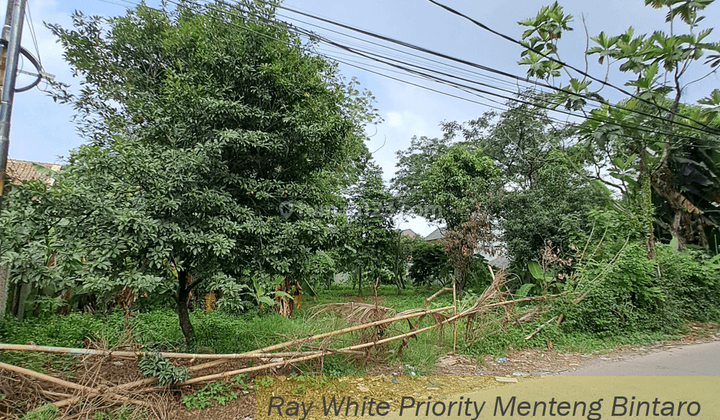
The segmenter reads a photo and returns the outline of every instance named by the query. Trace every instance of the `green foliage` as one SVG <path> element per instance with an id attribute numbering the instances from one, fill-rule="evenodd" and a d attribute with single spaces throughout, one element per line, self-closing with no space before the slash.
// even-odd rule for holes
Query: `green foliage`
<path id="1" fill-rule="evenodd" d="M 708 40 L 713 28 L 701 28 L 699 24 L 705 17 L 700 15 L 712 1 L 645 1 L 646 6 L 669 9 L 665 19 L 670 32 L 656 31 L 651 34 L 636 34 L 631 26 L 622 34 L 613 36 L 602 33 L 590 38 L 595 44 L 586 50 L 586 71 L 581 79 L 574 78 L 560 59 L 558 41 L 563 33 L 573 30 L 568 25 L 572 18 L 556 3 L 542 8 L 534 18 L 522 20 L 519 24 L 528 27 L 521 38 L 524 47 L 519 64 L 527 66 L 529 76 L 553 81 L 558 89 L 548 98 L 553 106 L 561 106 L 572 111 L 581 111 L 589 117 L 576 129 L 585 146 L 587 164 L 595 167 L 595 178 L 623 194 L 631 205 L 626 207 L 640 225 L 648 257 L 654 257 L 655 213 L 653 195 L 667 207 L 657 225 L 679 240 L 681 248 L 685 243 L 696 243 L 708 249 L 703 219 L 709 218 L 698 207 L 712 211 L 718 184 L 713 157 L 705 151 L 717 143 L 714 127 L 717 114 L 712 93 L 700 102 L 708 108 L 686 107 L 682 102 L 691 82 L 686 81 L 689 70 L 698 65 L 704 54 L 720 52 L 720 42 Z M 600 94 L 614 65 L 621 71 L 628 74 L 626 85 L 632 87 L 632 93 L 614 106 Z M 588 75 L 590 58 L 595 56 L 605 75 L 605 81 Z M 712 68 L 718 64 L 717 55 L 711 55 L 706 62 Z M 555 81 L 561 74 L 564 69 L 568 79 L 567 85 Z M 601 176 L 601 168 L 605 168 L 611 178 Z M 670 225 L 661 219 L 673 221 Z"/>
<path id="2" fill-rule="evenodd" d="M 60 316 L 56 314 L 42 318 L 28 318 L 22 323 L 11 317 L 0 318 L 0 342 L 11 344 L 24 344 L 33 343 L 37 345 L 78 348 L 84 348 L 86 339 L 111 347 L 116 345 L 123 331 L 123 318 L 121 313 L 112 313 L 105 315 L 95 315 L 80 313 L 71 313 L 66 316 Z M 1 352 L 0 361 L 38 371 L 44 371 L 48 368 L 64 371 L 73 374 L 76 359 L 74 355 L 22 352 Z"/>
<path id="3" fill-rule="evenodd" d="M 591 243 L 588 248 L 595 250 L 593 254 L 585 256 L 581 264 L 576 266 L 573 280 L 565 286 L 574 289 L 583 299 L 578 305 L 571 301 L 578 295 L 555 301 L 556 311 L 565 315 L 565 320 L 562 325 L 564 331 L 574 333 L 588 333 L 606 337 L 645 332 L 674 333 L 680 329 L 685 321 L 717 321 L 720 317 L 720 300 L 717 295 L 720 290 L 720 267 L 703 252 L 689 250 L 678 252 L 673 245 L 657 245 L 657 258 L 651 260 L 647 258 L 643 244 L 628 237 L 624 239 L 615 236 L 618 225 L 605 226 L 601 244 Z M 602 219 L 597 219 L 600 227 Z"/>
<path id="4" fill-rule="evenodd" d="M 260 317 L 251 313 L 240 316 L 231 315 L 218 311 L 203 312 L 197 311 L 191 313 L 190 318 L 195 328 L 195 340 L 192 347 L 186 347 L 182 333 L 177 323 L 177 316 L 174 312 L 167 310 L 156 310 L 150 312 L 137 314 L 130 319 L 137 340 L 153 351 L 161 351 L 179 349 L 193 350 L 207 348 L 213 349 L 217 353 L 236 353 L 254 350 L 277 342 L 278 336 L 289 336 L 304 330 L 310 326 L 303 324 L 303 320 L 287 319 L 276 313 L 267 313 Z"/>
<path id="5" fill-rule="evenodd" d="M 390 282 L 393 278 L 395 264 L 397 235 L 393 229 L 393 218 L 396 212 L 393 203 L 393 198 L 384 183 L 382 177 L 382 169 L 373 161 L 370 152 L 363 152 L 354 162 L 357 172 L 354 181 L 346 193 L 349 198 L 348 203 L 348 220 L 343 224 L 342 233 L 345 237 L 342 242 L 345 250 L 339 254 L 344 255 L 341 262 L 348 272 L 358 272 L 358 293 L 361 293 L 363 275 L 367 274 L 372 283 L 379 277 L 384 283 Z M 350 248 L 355 252 L 347 252 Z"/>
<path id="6" fill-rule="evenodd" d="M 0 320 L 0 341 L 5 343 L 22 344 L 33 342 L 38 345 L 64 347 L 83 347 L 83 343 L 86 338 L 97 341 L 101 340 L 112 346 L 116 344 L 122 331 L 123 323 L 122 313 L 114 312 L 104 315 L 95 315 L 76 312 L 72 312 L 66 316 L 61 316 L 56 314 L 43 318 L 30 318 L 21 323 L 10 316 Z"/>
<path id="7" fill-rule="evenodd" d="M 424 195 L 431 197 L 431 201 L 435 206 L 436 213 L 432 215 L 431 220 L 444 220 L 449 228 L 458 226 L 467 219 L 468 212 L 473 209 L 473 203 L 495 193 L 498 187 L 497 183 L 500 172 L 491 159 L 478 149 L 474 149 L 470 144 L 458 143 L 449 147 L 448 151 L 436 159 L 431 165 L 420 184 Z"/>
<path id="8" fill-rule="evenodd" d="M 31 289 L 45 290 L 53 296 L 66 287 L 73 286 L 76 278 L 71 270 L 66 269 L 73 263 L 73 256 L 57 255 L 62 246 L 56 235 L 56 229 L 66 222 L 53 216 L 49 209 L 54 201 L 53 193 L 49 192 L 47 184 L 41 179 L 27 181 L 18 186 L 14 185 L 10 186 L 3 196 L 3 204 L 0 216 L 0 266 L 7 266 L 10 285 L 24 284 Z M 23 319 L 26 303 L 40 303 L 36 302 L 26 302 L 23 297 L 18 308 L 17 316 Z M 40 310 L 46 310 L 48 305 L 44 305 Z"/>
<path id="9" fill-rule="evenodd" d="M 234 376 L 231 378 L 231 382 L 232 386 L 236 386 L 240 388 L 241 392 L 246 393 L 248 393 L 250 389 L 250 384 L 249 384 L 245 382 L 248 378 L 249 380 L 249 375 L 243 373 Z"/>
<path id="10" fill-rule="evenodd" d="M 108 409 L 101 411 L 97 411 L 93 414 L 94 420 L 145 420 L 150 419 L 145 408 L 141 407 L 134 408 L 124 403 L 122 406 L 116 409 Z"/>
<path id="11" fill-rule="evenodd" d="M 138 362 L 138 366 L 145 377 L 154 377 L 158 379 L 158 383 L 163 386 L 187 380 L 189 376 L 189 371 L 187 367 L 176 367 L 167 359 L 157 352 L 151 355 L 145 355 L 140 358 Z"/>
<path id="12" fill-rule="evenodd" d="M 672 245 L 658 246 L 658 253 L 657 260 L 667 295 L 667 303 L 675 307 L 684 319 L 705 322 L 711 321 L 720 322 L 720 259 L 714 258 L 718 261 L 712 262 L 705 253 L 692 250 L 677 252 Z"/>
<path id="13" fill-rule="evenodd" d="M 533 173 L 531 186 L 523 190 L 510 191 L 503 195 L 500 206 L 501 224 L 504 241 L 515 267 L 522 268 L 529 262 L 538 258 L 549 240 L 564 258 L 570 251 L 572 245 L 582 241 L 587 233 L 591 230 L 589 213 L 593 208 L 600 207 L 607 201 L 602 192 L 589 182 L 584 173 L 578 173 L 571 162 L 568 153 L 553 152 L 548 154 L 540 167 Z"/>
<path id="14" fill-rule="evenodd" d="M 423 137 L 412 137 L 410 148 L 396 152 L 398 160 L 396 176 L 392 180 L 393 193 L 405 213 L 415 214 L 422 217 L 430 217 L 434 213 L 435 205 L 431 196 L 426 195 L 421 186 L 431 165 L 441 156 L 446 153 L 450 144 L 450 138 L 429 138 Z"/>
<path id="15" fill-rule="evenodd" d="M 251 1 L 236 6 L 218 2 L 209 7 L 187 3 L 158 10 L 141 5 L 120 17 L 105 19 L 87 17 L 78 12 L 73 17 L 73 29 L 49 25 L 66 51 L 64 56 L 85 86 L 76 96 L 63 85 L 56 84 L 58 100 L 72 104 L 78 112 L 81 131 L 92 143 L 72 153 L 69 164 L 58 177 L 58 191 L 63 191 L 63 203 L 55 208 L 69 222 L 59 235 L 85 261 L 77 271 L 87 291 L 110 294 L 129 284 L 138 293 L 176 293 L 182 331 L 189 344 L 194 334 L 188 315 L 187 301 L 191 290 L 212 280 L 231 294 L 242 295 L 243 271 L 248 265 L 272 275 L 299 271 L 307 258 L 319 249 L 327 248 L 338 215 L 326 209 L 340 201 L 344 166 L 363 149 L 363 124 L 377 118 L 370 95 L 340 78 L 335 65 L 307 52 L 307 46 L 285 24 L 274 19 L 274 6 Z M 226 308 L 233 311 L 244 309 L 227 301 Z"/>
<path id="16" fill-rule="evenodd" d="M 272 386 L 274 382 L 273 378 L 269 376 L 264 376 L 257 379 L 256 380 L 256 384 L 257 382 L 260 386 L 267 387 Z"/>
<path id="17" fill-rule="evenodd" d="M 52 404 L 45 404 L 31 410 L 24 415 L 20 420 L 54 420 L 58 412 L 58 408 Z"/>
<path id="18" fill-rule="evenodd" d="M 238 394 L 232 390 L 230 385 L 223 381 L 215 381 L 207 384 L 199 390 L 187 395 L 183 396 L 183 403 L 189 411 L 195 408 L 200 409 L 200 410 L 210 406 L 214 403 L 223 406 L 228 402 L 237 398 Z"/>
<path id="19" fill-rule="evenodd" d="M 429 285 L 438 282 L 445 284 L 448 276 L 452 271 L 442 245 L 438 243 L 431 243 L 421 240 L 413 244 L 411 264 L 409 270 L 409 276 L 415 285 Z"/>

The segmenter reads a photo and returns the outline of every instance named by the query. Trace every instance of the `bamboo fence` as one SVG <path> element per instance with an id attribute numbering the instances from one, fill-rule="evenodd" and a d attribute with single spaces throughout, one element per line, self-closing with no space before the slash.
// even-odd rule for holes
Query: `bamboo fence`
<path id="1" fill-rule="evenodd" d="M 426 299 L 422 308 L 412 310 L 384 319 L 344 328 L 334 331 L 307 336 L 243 353 L 221 354 L 200 354 L 165 352 L 156 353 L 135 351 L 83 349 L 26 345 L 0 344 L 0 351 L 22 351 L 114 357 L 138 357 L 142 355 L 159 354 L 169 359 L 211 360 L 188 368 L 190 372 L 198 372 L 221 366 L 232 360 L 256 359 L 261 363 L 248 367 L 195 377 L 170 386 L 179 387 L 227 378 L 240 374 L 252 373 L 316 359 L 332 354 L 347 354 L 360 355 L 365 354 L 362 350 L 398 340 L 403 340 L 398 351 L 406 346 L 410 337 L 438 328 L 449 323 L 453 323 L 453 352 L 456 352 L 457 330 L 456 320 L 473 316 L 494 307 L 506 307 L 517 303 L 554 298 L 562 295 L 557 295 L 506 300 L 500 288 L 504 283 L 504 275 L 492 273 L 493 282 L 470 308 L 458 311 L 456 289 L 454 281 L 452 288 L 446 287 Z M 123 394 L 133 390 L 136 396 L 138 392 L 151 392 L 168 388 L 156 386 L 157 378 L 148 378 L 110 387 L 93 388 L 66 381 L 16 366 L 0 363 L 0 368 L 74 390 L 77 395 L 52 403 L 58 407 L 66 407 L 86 397 L 97 397 L 144 406 L 149 405 L 145 402 L 130 398 Z M 390 337 L 379 339 L 376 335 L 372 341 L 336 349 L 323 348 L 311 351 L 298 351 L 272 352 L 290 347 L 306 345 L 310 342 L 396 322 L 403 320 L 408 320 L 411 331 Z M 427 309 L 428 304 L 443 292 L 453 292 L 453 305 L 434 309 Z M 421 320 L 430 314 L 436 318 L 434 324 L 423 328 L 418 328 Z M 545 326 L 557 318 L 555 317 L 533 332 L 529 338 L 535 335 Z M 48 391 L 48 395 L 69 396 L 66 394 Z M 530 316 L 522 316 L 517 322 L 525 321 Z M 441 314 L 452 309 L 452 315 Z M 418 318 L 414 325 L 409 320 L 413 318 Z"/>

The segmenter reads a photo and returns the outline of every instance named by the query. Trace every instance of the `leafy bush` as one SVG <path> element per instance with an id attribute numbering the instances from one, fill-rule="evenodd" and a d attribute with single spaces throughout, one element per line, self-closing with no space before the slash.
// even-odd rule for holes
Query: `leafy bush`
<path id="1" fill-rule="evenodd" d="M 559 312 L 564 313 L 566 321 L 562 324 L 565 330 L 597 334 L 602 337 L 615 336 L 640 330 L 672 332 L 678 329 L 682 323 L 681 317 L 667 303 L 666 289 L 661 286 L 656 277 L 656 262 L 647 258 L 642 243 L 629 243 L 619 248 L 616 259 L 590 260 L 576 272 L 575 290 L 585 296 L 579 304 L 574 304 L 571 296 L 557 303 Z"/>
<path id="2" fill-rule="evenodd" d="M 145 355 L 139 359 L 138 364 L 141 371 L 145 377 L 154 377 L 158 379 L 158 383 L 163 386 L 187 380 L 189 376 L 189 371 L 187 367 L 176 367 L 167 359 L 158 353 L 150 355 Z"/>
<path id="3" fill-rule="evenodd" d="M 442 245 L 435 243 L 418 242 L 415 245 L 412 251 L 412 263 L 409 269 L 409 276 L 415 285 L 432 284 L 435 282 L 440 282 L 444 284 L 447 276 L 451 272 L 451 268 L 448 263 L 448 259 L 443 249 Z"/>
<path id="4" fill-rule="evenodd" d="M 0 320 L 0 341 L 15 344 L 26 344 L 31 341 L 37 345 L 67 347 L 82 347 L 85 338 L 104 341 L 107 345 L 112 346 L 117 343 L 123 328 L 123 317 L 118 311 L 104 315 L 95 315 L 83 313 L 71 313 L 66 316 L 59 316 L 55 315 L 41 318 L 31 318 L 21 322 L 11 317 Z"/>
<path id="5" fill-rule="evenodd" d="M 702 252 L 690 250 L 679 252 L 672 246 L 660 245 L 657 249 L 657 259 L 665 288 L 667 289 L 668 301 L 683 318 L 690 320 L 705 322 L 710 321 L 720 321 L 720 257 L 715 257 L 712 261 Z"/>
<path id="6" fill-rule="evenodd" d="M 670 333 L 677 332 L 686 320 L 703 321 L 720 320 L 720 264 L 710 260 L 703 252 L 688 250 L 679 253 L 673 246 L 657 244 L 657 258 L 647 259 L 642 243 L 632 242 L 620 246 L 618 241 L 610 241 L 594 257 L 577 268 L 574 285 L 576 291 L 584 295 L 584 299 L 578 304 L 571 303 L 574 296 L 555 302 L 557 312 L 566 314 L 563 330 L 595 334 L 605 337 L 642 332 L 659 332 Z"/>
<path id="7" fill-rule="evenodd" d="M 224 405 L 228 402 L 237 398 L 237 393 L 231 390 L 230 385 L 222 381 L 218 381 L 209 383 L 199 390 L 183 397 L 183 403 L 189 411 L 194 408 L 203 409 L 210 406 L 213 402 L 219 405 Z"/>

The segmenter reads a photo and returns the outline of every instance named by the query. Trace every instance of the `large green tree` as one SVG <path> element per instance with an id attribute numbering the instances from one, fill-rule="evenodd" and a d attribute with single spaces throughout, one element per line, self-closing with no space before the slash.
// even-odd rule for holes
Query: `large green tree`
<path id="1" fill-rule="evenodd" d="M 220 2 L 202 6 L 186 1 L 172 9 L 155 10 L 141 5 L 124 16 L 107 19 L 74 14 L 72 29 L 50 26 L 64 48 L 65 57 L 84 84 L 79 94 L 74 94 L 65 86 L 59 86 L 58 97 L 76 107 L 81 131 L 91 142 L 72 154 L 66 173 L 57 181 L 68 188 L 67 208 L 62 209 L 70 221 L 62 233 L 62 241 L 73 242 L 86 253 L 85 264 L 91 267 L 97 282 L 114 287 L 141 287 L 149 275 L 154 284 L 172 282 L 182 330 L 189 343 L 193 335 L 187 307 L 190 292 L 202 282 L 219 278 L 236 283 L 247 269 L 285 276 L 300 271 L 305 260 L 331 236 L 334 213 L 329 209 L 341 187 L 343 166 L 362 149 L 363 124 L 374 118 L 368 97 L 340 78 L 335 65 L 313 54 L 285 25 L 274 20 L 274 7 L 264 2 L 245 1 L 233 6 Z"/>
<path id="2" fill-rule="evenodd" d="M 382 278 L 388 279 L 394 276 L 395 260 L 397 256 L 397 234 L 393 229 L 395 212 L 394 200 L 384 183 L 382 176 L 382 170 L 372 159 L 371 155 L 367 152 L 360 155 L 356 161 L 357 176 L 354 182 L 346 192 L 348 200 L 348 218 L 345 231 L 344 246 L 354 252 L 346 253 L 345 264 L 347 268 L 353 268 L 357 271 L 358 283 L 358 294 L 362 296 L 362 284 L 363 274 L 368 274 L 371 280 Z"/>
<path id="3" fill-rule="evenodd" d="M 720 51 L 720 43 L 709 41 L 713 28 L 702 28 L 703 12 L 713 0 L 645 0 L 646 5 L 667 10 L 666 21 L 668 32 L 656 31 L 651 34 L 636 34 L 632 27 L 618 35 L 599 34 L 589 38 L 593 44 L 585 52 L 587 59 L 584 71 L 562 63 L 558 44 L 564 34 L 572 29 L 569 25 L 572 19 L 557 2 L 540 10 L 537 15 L 518 22 L 527 28 L 522 37 L 525 47 L 520 64 L 528 66 L 528 74 L 554 84 L 559 89 L 553 98 L 552 104 L 574 111 L 583 111 L 587 117 L 577 130 L 591 151 L 598 167 L 610 168 L 609 173 L 615 180 L 605 177 L 603 181 L 619 189 L 630 199 L 631 211 L 637 219 L 640 233 L 649 258 L 655 255 L 653 193 L 670 206 L 675 215 L 673 225 L 663 224 L 681 244 L 695 243 L 705 235 L 700 232 L 709 220 L 704 211 L 698 208 L 679 187 L 674 177 L 671 157 L 687 147 L 719 145 L 718 131 L 710 125 L 720 104 L 720 94 L 715 91 L 702 101 L 709 109 L 685 112 L 682 108 L 688 86 L 703 79 L 702 72 L 716 71 L 717 54 L 710 56 L 696 81 L 691 79 L 691 69 L 701 66 L 704 54 Z M 606 96 L 608 77 L 614 67 L 629 76 L 622 91 L 624 98 L 614 105 Z M 591 76 L 589 65 L 596 59 L 605 74 L 605 79 Z"/>

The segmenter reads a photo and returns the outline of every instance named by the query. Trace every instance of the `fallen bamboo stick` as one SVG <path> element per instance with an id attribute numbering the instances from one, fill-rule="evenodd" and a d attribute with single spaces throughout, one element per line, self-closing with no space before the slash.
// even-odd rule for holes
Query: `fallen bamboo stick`
<path id="1" fill-rule="evenodd" d="M 108 393 L 116 393 L 122 391 L 147 385 L 151 385 L 157 382 L 157 378 L 151 377 L 119 385 L 112 387 L 107 390 Z M 217 361 L 208 362 L 198 365 L 189 367 L 188 370 L 191 372 L 199 371 L 221 365 L 227 362 L 227 360 L 215 360 Z M 83 398 L 82 396 L 77 396 L 72 398 L 70 398 L 53 404 L 59 408 L 69 405 Z"/>
<path id="2" fill-rule="evenodd" d="M 182 383 L 174 384 L 174 386 L 190 385 L 192 384 L 220 379 L 244 373 L 248 373 L 299 362 L 306 361 L 318 358 L 324 355 L 322 352 L 319 353 L 285 361 L 250 367 L 228 372 L 190 379 Z M 456 315 L 431 326 L 416 330 L 407 333 L 381 340 L 341 348 L 340 350 L 358 350 L 377 345 L 412 336 L 438 327 L 446 323 L 452 322 L 460 317 L 460 315 Z M 447 307 L 446 309 L 452 309 L 452 307 Z"/>
<path id="3" fill-rule="evenodd" d="M 436 293 L 429 297 L 425 299 L 423 307 L 423 309 L 426 309 L 428 304 L 433 300 L 439 296 L 441 294 L 448 291 L 452 291 L 453 289 L 447 287 L 443 287 L 443 288 L 437 291 Z"/>
<path id="4" fill-rule="evenodd" d="M 59 397 L 64 398 L 68 398 L 72 397 L 72 395 L 64 393 L 52 392 L 54 391 L 41 390 L 42 393 L 49 396 Z"/>
<path id="5" fill-rule="evenodd" d="M 538 333 L 545 327 L 554 321 L 559 316 L 555 316 L 548 321 L 539 326 L 537 329 L 527 336 L 525 338 L 526 341 L 530 339 Z"/>
<path id="6" fill-rule="evenodd" d="M 305 343 L 305 342 L 338 335 L 354 331 L 390 323 L 401 320 L 417 317 L 422 315 L 426 315 L 447 310 L 452 309 L 452 306 L 445 307 L 431 310 L 423 310 L 409 314 L 399 315 L 394 317 L 342 329 L 326 333 L 318 334 L 270 346 L 243 354 L 248 355 L 258 353 L 265 353 L 283 348 Z"/>
<path id="7" fill-rule="evenodd" d="M 425 310 L 347 328 L 327 333 L 318 334 L 270 346 L 250 352 L 242 353 L 241 355 L 254 358 L 259 358 L 263 356 L 277 357 L 278 353 L 267 354 L 271 351 L 310 341 L 389 323 L 396 321 L 453 309 L 451 306 L 430 310 Z M 295 363 L 322 357 L 330 352 L 326 350 L 317 352 L 297 358 L 279 362 L 245 368 L 239 370 L 190 379 L 181 383 L 174 384 L 174 386 L 190 385 L 196 383 L 218 379 L 243 373 L 258 371 L 295 362 Z M 153 384 L 157 382 L 157 378 L 149 378 L 111 387 L 107 392 L 117 392 Z M 212 367 L 225 363 L 229 359 L 221 359 L 188 368 L 191 372 Z M 356 348 L 345 348 L 333 350 L 337 352 L 350 352 L 377 344 L 371 342 Z M 75 397 L 55 403 L 58 407 L 71 404 L 82 397 Z M 400 338 L 416 334 L 428 330 L 422 328 L 408 335 L 398 336 Z M 393 338 L 382 340 L 380 342 L 392 341 Z"/>
<path id="8" fill-rule="evenodd" d="M 501 306 L 528 301 L 532 301 L 545 300 L 562 296 L 571 292 L 563 292 L 563 293 L 555 295 L 540 296 L 534 297 L 523 298 L 487 304 L 480 306 L 470 308 L 462 313 L 468 315 L 479 312 L 484 309 Z"/>
<path id="9" fill-rule="evenodd" d="M 99 390 L 70 382 L 31 370 L 0 362 L 0 369 L 6 370 L 48 382 L 68 388 L 84 392 L 90 395 L 110 397 L 121 401 L 133 403 L 132 404 L 150 407 L 150 405 L 142 401 L 130 399 L 120 395 L 115 394 L 109 391 L 103 392 Z"/>
<path id="10" fill-rule="evenodd" d="M 273 353 L 260 353 L 249 355 L 245 353 L 221 354 L 197 354 L 166 352 L 117 351 L 108 350 L 86 349 L 43 346 L 6 344 L 0 343 L 0 350 L 11 351 L 19 351 L 68 354 L 81 355 L 95 355 L 113 357 L 126 357 L 149 356 L 158 354 L 165 358 L 190 359 L 239 359 L 262 358 L 293 357 L 298 355 L 297 352 Z M 327 349 L 328 352 L 340 352 L 339 350 Z"/>

